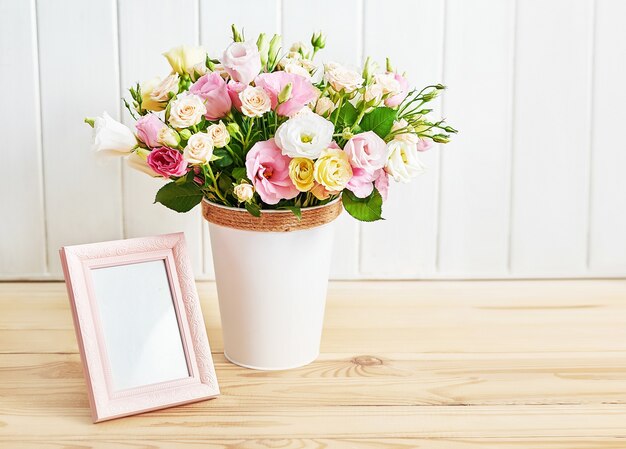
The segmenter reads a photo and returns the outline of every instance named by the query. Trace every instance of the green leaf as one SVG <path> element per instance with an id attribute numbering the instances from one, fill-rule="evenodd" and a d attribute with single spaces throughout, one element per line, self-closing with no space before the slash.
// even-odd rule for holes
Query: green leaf
<path id="1" fill-rule="evenodd" d="M 246 210 L 252 215 L 256 217 L 260 217 L 261 213 L 259 205 L 255 203 L 250 202 L 246 202 L 245 205 Z"/>
<path id="2" fill-rule="evenodd" d="M 174 181 L 163 186 L 157 193 L 155 198 L 155 202 L 158 202 L 169 208 L 178 212 L 187 212 L 201 202 L 203 194 L 199 187 L 195 183 L 191 182 L 183 184 L 178 184 Z"/>
<path id="3" fill-rule="evenodd" d="M 229 166 L 233 163 L 233 158 L 227 150 L 223 149 L 215 149 L 213 155 L 217 158 L 213 164 L 219 168 L 225 168 Z"/>
<path id="4" fill-rule="evenodd" d="M 340 109 L 336 109 L 331 115 L 329 119 L 333 124 L 336 120 L 339 128 L 347 126 L 351 127 L 356 120 L 358 116 L 358 112 L 356 108 L 350 102 L 346 101 L 341 107 Z"/>
<path id="5" fill-rule="evenodd" d="M 247 172 L 245 167 L 237 167 L 232 170 L 232 175 L 235 179 L 237 183 L 238 182 L 247 177 Z"/>
<path id="6" fill-rule="evenodd" d="M 367 198 L 358 198 L 350 191 L 344 188 L 342 195 L 342 200 L 345 210 L 352 216 L 361 221 L 370 222 L 383 219 L 381 215 L 382 213 L 382 197 L 375 187 L 373 191 Z"/>
<path id="7" fill-rule="evenodd" d="M 373 131 L 380 137 L 384 139 L 390 132 L 396 117 L 396 110 L 385 107 L 380 107 L 364 115 L 364 116 L 360 123 L 360 128 L 364 131 Z"/>
<path id="8" fill-rule="evenodd" d="M 284 206 L 284 209 L 290 210 L 300 221 L 302 217 L 301 208 L 297 206 Z"/>
<path id="9" fill-rule="evenodd" d="M 218 176 L 217 180 L 218 186 L 222 193 L 229 194 L 233 191 L 234 187 L 232 183 L 232 179 L 226 174 L 222 172 Z"/>

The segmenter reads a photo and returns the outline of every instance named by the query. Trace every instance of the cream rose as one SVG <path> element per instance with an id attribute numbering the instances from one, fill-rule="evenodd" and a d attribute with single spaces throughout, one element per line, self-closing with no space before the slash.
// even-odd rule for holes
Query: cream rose
<path id="1" fill-rule="evenodd" d="M 299 64 L 295 62 L 291 62 L 287 64 L 286 64 L 284 68 L 285 72 L 294 74 L 299 75 L 307 79 L 310 79 L 310 74 L 308 70 Z"/>
<path id="2" fill-rule="evenodd" d="M 206 57 L 206 51 L 203 47 L 189 46 L 183 45 L 171 49 L 163 54 L 167 59 L 173 71 L 181 75 L 186 73 L 193 75 L 194 66 L 195 66 L 204 62 Z"/>
<path id="3" fill-rule="evenodd" d="M 379 105 L 382 101 L 384 93 L 383 88 L 376 84 L 371 84 L 366 87 L 364 95 L 364 99 L 366 103 L 371 106 L 375 106 Z"/>
<path id="4" fill-rule="evenodd" d="M 170 110 L 169 123 L 174 127 L 180 129 L 189 127 L 198 124 L 201 120 L 203 116 L 207 111 L 203 100 L 198 96 L 193 94 L 185 93 L 180 95 L 171 103 Z"/>
<path id="5" fill-rule="evenodd" d="M 230 136 L 225 126 L 221 120 L 218 124 L 213 124 L 209 126 L 207 130 L 207 134 L 211 137 L 216 148 L 222 148 L 227 145 L 230 141 Z"/>
<path id="6" fill-rule="evenodd" d="M 164 103 L 170 100 L 170 94 L 176 95 L 178 93 L 179 85 L 179 75 L 175 73 L 168 76 L 164 79 L 158 84 L 150 91 L 149 96 L 151 100 L 157 103 Z M 161 110 L 165 107 L 161 104 Z"/>
<path id="7" fill-rule="evenodd" d="M 307 108 L 303 108 L 297 115 L 291 118 L 279 126 L 275 134 L 275 140 L 276 144 L 281 150 L 283 155 L 286 155 L 292 158 L 299 157 L 305 157 L 311 159 L 315 159 L 320 156 L 321 152 L 329 146 L 332 140 L 334 129 L 333 123 L 318 115 L 312 112 Z"/>
<path id="8" fill-rule="evenodd" d="M 314 178 L 313 174 L 314 170 L 314 163 L 311 159 L 305 158 L 293 158 L 289 164 L 289 176 L 293 183 L 300 192 L 308 192 L 314 185 Z"/>
<path id="9" fill-rule="evenodd" d="M 244 202 L 248 201 L 252 199 L 254 194 L 254 188 L 251 184 L 244 183 L 234 186 L 233 194 L 237 197 L 239 202 Z"/>
<path id="10" fill-rule="evenodd" d="M 315 112 L 319 115 L 327 117 L 333 112 L 336 106 L 330 98 L 326 97 L 322 97 L 317 100 L 315 107 Z"/>
<path id="11" fill-rule="evenodd" d="M 336 92 L 344 91 L 346 93 L 350 93 L 362 87 L 364 80 L 358 72 L 346 68 L 340 65 L 334 63 L 326 64 L 325 70 L 326 69 L 324 77 Z"/>
<path id="12" fill-rule="evenodd" d="M 168 147 L 172 148 L 176 148 L 180 143 L 180 137 L 178 133 L 172 129 L 164 125 L 158 132 L 157 137 L 157 141 L 161 144 Z"/>
<path id="13" fill-rule="evenodd" d="M 408 183 L 413 178 L 423 172 L 425 167 L 419 159 L 416 145 L 405 141 L 395 139 L 388 143 L 389 158 L 386 165 L 385 170 L 393 177 L 396 182 Z"/>
<path id="14" fill-rule="evenodd" d="M 249 117 L 260 117 L 265 113 L 271 110 L 271 100 L 264 88 L 248 86 L 239 95 L 242 104 L 241 106 L 241 110 L 243 114 Z"/>
<path id="15" fill-rule="evenodd" d="M 396 79 L 393 73 L 379 73 L 374 76 L 374 85 L 379 86 L 382 90 L 383 94 L 388 94 L 391 96 L 398 94 L 401 90 L 400 83 Z"/>
<path id="16" fill-rule="evenodd" d="M 314 169 L 314 180 L 325 187 L 330 193 L 336 193 L 344 189 L 346 185 L 353 176 L 352 169 L 348 157 L 344 151 L 338 148 L 327 148 L 315 162 Z"/>
<path id="17" fill-rule="evenodd" d="M 213 141 L 209 135 L 205 133 L 198 133 L 191 136 L 188 141 L 183 153 L 183 159 L 190 164 L 204 164 L 209 162 L 213 153 L 214 145 Z"/>

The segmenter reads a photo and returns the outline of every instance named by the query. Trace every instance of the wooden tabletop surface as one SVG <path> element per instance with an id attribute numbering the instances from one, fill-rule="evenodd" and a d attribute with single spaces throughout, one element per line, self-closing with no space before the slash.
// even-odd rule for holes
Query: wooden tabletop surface
<path id="1" fill-rule="evenodd" d="M 321 357 L 309 366 L 289 371 L 261 372 L 239 368 L 223 357 L 215 285 L 201 282 L 198 286 L 222 395 L 217 399 L 92 425 L 87 396 L 64 283 L 0 283 L 0 448 L 211 448 L 336 448 L 340 449 L 411 448 L 585 449 L 598 448 L 626 448 L 626 280 L 587 281 L 397 282 L 339 282 L 330 284 Z"/>

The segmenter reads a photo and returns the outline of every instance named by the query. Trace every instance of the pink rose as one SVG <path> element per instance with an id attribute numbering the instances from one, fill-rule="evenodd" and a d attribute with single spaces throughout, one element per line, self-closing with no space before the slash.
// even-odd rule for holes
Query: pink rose
<path id="1" fill-rule="evenodd" d="M 289 177 L 289 168 L 290 158 L 282 155 L 281 151 L 275 143 L 274 139 L 269 139 L 271 140 L 256 142 L 246 156 L 246 162 L 247 176 L 252 182 L 256 190 L 263 201 L 268 204 L 276 204 L 282 199 L 291 199 L 297 196 L 299 192 Z"/>
<path id="2" fill-rule="evenodd" d="M 394 107 L 400 105 L 404 100 L 408 94 L 409 90 L 409 85 L 407 80 L 401 75 L 397 73 L 394 73 L 394 77 L 399 84 L 401 89 L 400 92 L 393 96 L 386 98 L 384 102 L 387 107 Z"/>
<path id="3" fill-rule="evenodd" d="M 233 80 L 246 84 L 250 84 L 261 70 L 261 61 L 259 52 L 256 44 L 252 42 L 234 42 L 225 49 L 221 61 L 224 68 Z"/>
<path id="4" fill-rule="evenodd" d="M 183 175 L 187 172 L 187 163 L 183 158 L 183 154 L 174 149 L 166 147 L 159 147 L 150 152 L 150 153 L 147 157 L 147 163 L 153 171 L 166 178 L 173 176 L 179 177 Z"/>
<path id="5" fill-rule="evenodd" d="M 284 116 L 291 116 L 300 110 L 307 104 L 317 98 L 317 91 L 310 81 L 303 76 L 278 70 L 277 72 L 261 74 L 255 80 L 255 85 L 262 88 L 269 94 L 272 104 L 272 109 L 276 109 L 277 114 Z M 278 96 L 288 83 L 292 83 L 292 91 L 289 99 L 276 107 L 278 100 Z"/>
<path id="6" fill-rule="evenodd" d="M 214 72 L 201 76 L 189 89 L 190 92 L 200 97 L 204 100 L 207 111 L 205 115 L 207 119 L 212 121 L 223 117 L 230 112 L 232 103 L 228 91 L 226 83 L 222 77 L 217 73 Z"/>
<path id="7" fill-rule="evenodd" d="M 227 89 L 233 106 L 239 111 L 241 111 L 241 107 L 242 103 L 240 98 L 239 93 L 243 92 L 248 85 L 238 82 L 230 80 L 227 85 Z"/>
<path id="8" fill-rule="evenodd" d="M 382 196 L 383 201 L 386 201 L 388 196 L 389 182 L 389 177 L 387 173 L 384 169 L 379 169 L 374 175 L 375 179 L 374 184 L 376 188 Z"/>
<path id="9" fill-rule="evenodd" d="M 158 135 L 160 130 L 166 125 L 154 114 L 149 113 L 137 120 L 135 125 L 137 133 L 137 137 L 147 146 L 153 148 L 161 145 L 158 141 Z"/>
<path id="10" fill-rule="evenodd" d="M 361 168 L 370 173 L 373 173 L 386 165 L 388 157 L 388 152 L 386 144 L 378 135 L 371 131 L 367 131 L 356 135 L 349 140 L 345 145 L 344 150 L 347 154 L 353 168 Z"/>
<path id="11" fill-rule="evenodd" d="M 432 141 L 429 139 L 424 139 L 420 138 L 417 143 L 416 148 L 417 146 L 417 151 L 423 152 L 426 151 L 432 147 Z"/>
<path id="12" fill-rule="evenodd" d="M 366 198 L 372 193 L 374 186 L 373 182 L 375 178 L 374 173 L 369 172 L 366 170 L 361 168 L 353 167 L 353 175 L 349 182 L 347 183 L 346 188 L 352 192 L 359 198 Z"/>

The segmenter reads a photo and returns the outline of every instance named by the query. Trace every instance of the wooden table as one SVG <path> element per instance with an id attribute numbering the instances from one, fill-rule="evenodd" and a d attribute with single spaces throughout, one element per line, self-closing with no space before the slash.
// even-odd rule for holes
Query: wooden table
<path id="1" fill-rule="evenodd" d="M 453 448 L 544 449 L 626 448 L 626 281 L 505 281 L 501 282 L 347 282 L 331 284 L 320 359 L 305 368 L 278 372 L 260 372 L 240 368 L 224 360 L 214 283 L 198 284 L 222 395 L 218 399 L 93 425 L 90 421 L 86 391 L 63 283 L 0 283 L 0 449 L 44 448 L 275 448 Z"/>

